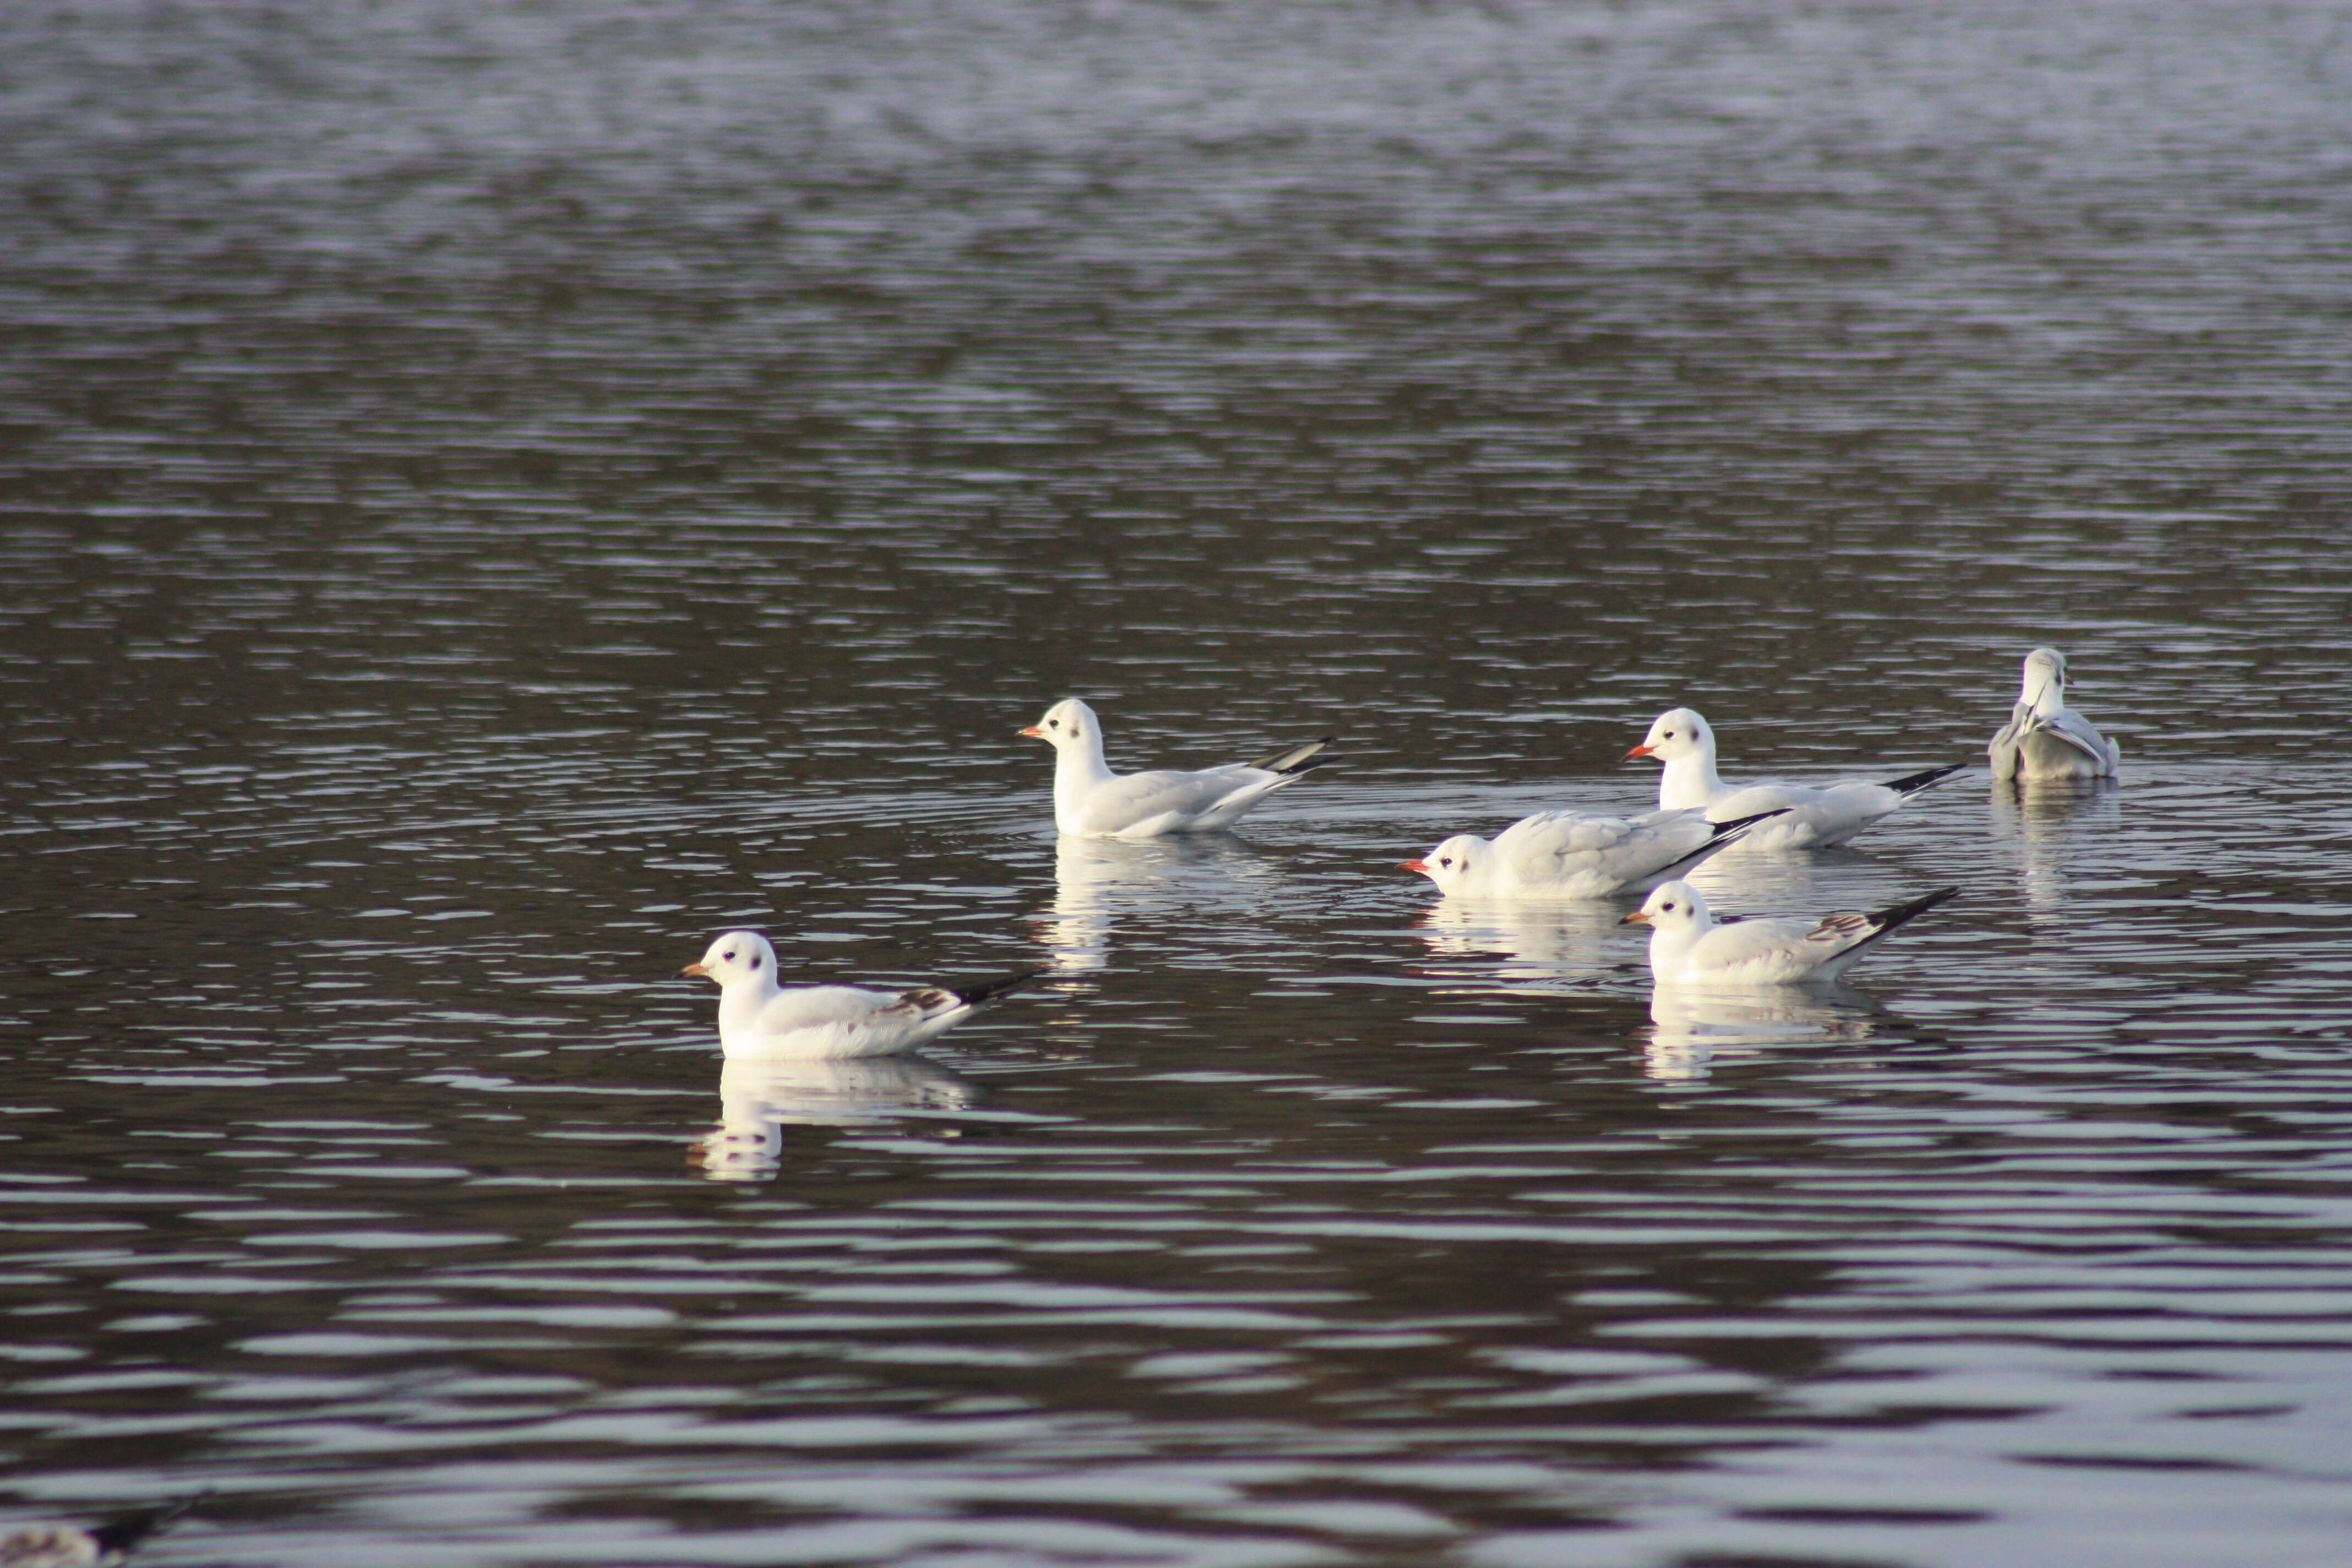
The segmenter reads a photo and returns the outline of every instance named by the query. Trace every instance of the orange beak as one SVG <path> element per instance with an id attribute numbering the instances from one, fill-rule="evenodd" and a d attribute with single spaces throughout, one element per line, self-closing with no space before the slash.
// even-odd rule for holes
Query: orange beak
<path id="1" fill-rule="evenodd" d="M 1651 923 L 1651 917 L 1642 910 L 1635 910 L 1623 916 L 1619 923 L 1623 924 L 1640 923 L 1644 924 Z"/>
<path id="2" fill-rule="evenodd" d="M 1423 859 L 1412 859 L 1399 863 L 1398 868 L 1407 871 L 1426 874 L 1430 871 L 1427 864 Z"/>
<path id="3" fill-rule="evenodd" d="M 679 973 L 680 977 L 707 977 L 710 973 L 706 965 L 700 963 L 696 963 L 684 967 Z"/>
<path id="4" fill-rule="evenodd" d="M 1016 732 L 1023 736 L 1036 738 L 1045 738 L 1045 732 L 1039 725 L 1034 723 L 1021 729 Z"/>
<path id="5" fill-rule="evenodd" d="M 1625 754 L 1624 760 L 1632 760 L 1651 755 L 1655 748 L 1648 744 L 1641 744 L 1633 747 Z"/>

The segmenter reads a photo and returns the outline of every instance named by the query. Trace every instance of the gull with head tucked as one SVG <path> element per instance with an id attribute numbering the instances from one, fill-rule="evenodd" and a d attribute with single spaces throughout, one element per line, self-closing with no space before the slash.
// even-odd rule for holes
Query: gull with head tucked
<path id="1" fill-rule="evenodd" d="M 1670 881 L 1653 889 L 1641 909 L 1623 917 L 1623 922 L 1650 925 L 1649 960 L 1654 982 L 1661 985 L 1769 985 L 1836 980 L 1883 937 L 1925 911 L 1958 895 L 1954 886 L 1871 912 L 1841 911 L 1824 915 L 1817 922 L 1801 918 L 1755 918 L 1717 923 L 1704 899 L 1685 881 Z"/>
<path id="2" fill-rule="evenodd" d="M 2063 653 L 2046 647 L 2034 649 L 2024 659 L 2021 691 L 2007 724 L 1993 737 L 1987 749 L 1996 780 L 2045 781 L 2113 776 L 2119 764 L 2119 748 L 2088 720 L 2067 706 L 2063 688 L 2073 683 Z"/>
<path id="3" fill-rule="evenodd" d="M 1253 763 L 1194 771 L 1163 770 L 1118 775 L 1107 764 L 1101 727 L 1096 714 L 1085 701 L 1070 697 L 1055 703 L 1039 720 L 1018 732 L 1050 742 L 1057 752 L 1054 794 L 1056 828 L 1064 834 L 1133 839 L 1224 828 L 1273 791 L 1286 786 L 1320 763 L 1313 760 L 1329 742 L 1328 737 L 1278 751 Z"/>
<path id="4" fill-rule="evenodd" d="M 1664 763 L 1659 795 L 1660 809 L 1696 808 L 1718 824 L 1776 810 L 1786 815 L 1749 835 L 1744 842 L 1762 849 L 1789 850 L 1840 845 L 1902 805 L 1906 801 L 1963 769 L 1966 764 L 1951 764 L 1878 784 L 1854 780 L 1820 787 L 1777 783 L 1743 786 L 1726 784 L 1717 773 L 1717 740 L 1704 718 L 1690 708 L 1675 708 L 1657 717 L 1643 742 L 1626 753 L 1627 760 L 1652 756 Z"/>
<path id="5" fill-rule="evenodd" d="M 962 988 L 927 986 L 896 993 L 838 984 L 784 988 L 776 980 L 776 956 L 770 942 L 755 931 L 735 930 L 714 940 L 700 962 L 686 966 L 680 974 L 710 978 L 721 986 L 719 1020 L 722 1047 L 727 1059 L 831 1059 L 888 1056 L 919 1046 L 970 1016 L 977 1008 L 1042 973 L 1034 968 Z"/>
<path id="6" fill-rule="evenodd" d="M 1544 900 L 1591 900 L 1645 888 L 1688 869 L 1780 812 L 1775 810 L 1726 823 L 1711 823 L 1702 812 L 1685 808 L 1625 818 L 1567 810 L 1540 813 L 1514 823 L 1491 841 L 1471 835 L 1452 836 L 1421 858 L 1399 866 L 1429 877 L 1444 893 L 1475 898 Z"/>

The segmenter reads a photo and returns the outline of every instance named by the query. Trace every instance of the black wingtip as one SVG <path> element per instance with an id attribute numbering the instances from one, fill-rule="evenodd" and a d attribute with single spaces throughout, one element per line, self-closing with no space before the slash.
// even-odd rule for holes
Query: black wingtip
<path id="1" fill-rule="evenodd" d="M 160 1507 L 139 1510 L 96 1526 L 87 1532 L 103 1553 L 127 1553 L 151 1535 L 173 1522 L 192 1508 L 204 1493 Z"/>
<path id="2" fill-rule="evenodd" d="M 1047 972 L 1045 968 L 1032 968 L 968 986 L 942 987 L 966 1005 L 975 1007 L 982 1005 L 1026 984 Z"/>
<path id="3" fill-rule="evenodd" d="M 1776 808 L 1772 810 L 1712 825 L 1714 831 L 1708 841 L 1709 846 L 1720 843 L 1747 830 L 1756 825 L 1785 814 L 1790 808 Z"/>
<path id="4" fill-rule="evenodd" d="M 1928 770 L 1886 782 L 1884 786 L 1906 797 L 1917 794 L 1974 765 L 1968 762 Z"/>
<path id="5" fill-rule="evenodd" d="M 1337 760 L 1333 758 L 1319 758 L 1316 755 L 1331 743 L 1335 738 L 1327 736 L 1278 750 L 1247 764 L 1251 767 L 1289 775 L 1302 773 Z"/>
<path id="6" fill-rule="evenodd" d="M 1958 897 L 1962 889 L 1956 885 L 1934 890 L 1917 898 L 1869 912 L 1867 918 L 1879 933 L 1891 931 L 1933 908 Z"/>

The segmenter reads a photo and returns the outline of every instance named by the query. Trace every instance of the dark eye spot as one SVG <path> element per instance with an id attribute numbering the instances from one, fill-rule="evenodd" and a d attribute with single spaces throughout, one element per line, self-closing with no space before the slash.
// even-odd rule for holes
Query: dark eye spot
<path id="1" fill-rule="evenodd" d="M 732 962 L 736 957 L 736 953 L 732 951 L 729 951 L 722 955 L 722 962 Z"/>
<path id="2" fill-rule="evenodd" d="M 1663 905 L 1662 908 L 1664 911 L 1671 911 L 1675 910 L 1676 905 L 1670 901 Z"/>
<path id="3" fill-rule="evenodd" d="M 1665 732 L 1663 739 L 1671 739 L 1675 738 L 1675 732 L 1670 731 Z"/>
<path id="4" fill-rule="evenodd" d="M 1442 858 L 1440 863 L 1442 867 L 1450 868 L 1454 862 L 1452 858 Z"/>
<path id="5" fill-rule="evenodd" d="M 1059 720 L 1049 720 L 1048 724 L 1050 728 L 1059 729 Z"/>

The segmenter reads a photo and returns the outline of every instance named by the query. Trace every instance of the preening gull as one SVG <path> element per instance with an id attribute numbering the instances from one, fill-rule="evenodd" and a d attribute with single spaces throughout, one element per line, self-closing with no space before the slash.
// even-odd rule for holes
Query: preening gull
<path id="1" fill-rule="evenodd" d="M 2021 691 L 2009 721 L 1989 743 L 1989 755 L 1996 780 L 2042 781 L 2113 776 L 2119 764 L 2119 747 L 2081 714 L 2065 705 L 2064 688 L 2072 682 L 2063 653 L 2046 647 L 2034 649 L 2024 659 Z"/>

